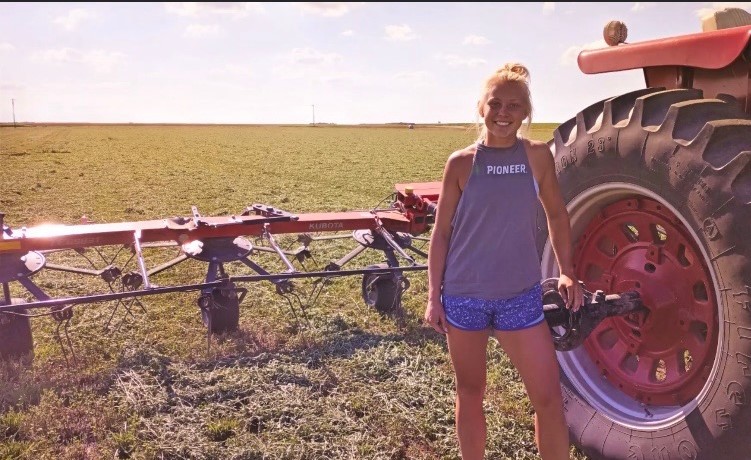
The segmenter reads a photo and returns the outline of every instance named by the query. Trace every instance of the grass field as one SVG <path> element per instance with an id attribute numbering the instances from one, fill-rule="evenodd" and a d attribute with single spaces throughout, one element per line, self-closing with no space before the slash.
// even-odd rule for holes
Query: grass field
<path id="1" fill-rule="evenodd" d="M 140 302 L 104 303 L 77 307 L 67 330 L 75 356 L 57 340 L 58 323 L 48 315 L 32 319 L 36 355 L 32 365 L 5 364 L 0 373 L 0 458 L 61 459 L 458 459 L 454 429 L 452 373 L 444 338 L 422 326 L 422 315 L 426 297 L 426 273 L 413 271 L 404 300 L 405 317 L 399 322 L 364 306 L 360 293 L 361 277 L 340 278 L 329 284 L 313 304 L 308 297 L 315 287 L 310 281 L 295 282 L 302 303 L 292 305 L 268 283 L 252 283 L 241 307 L 240 331 L 208 340 L 193 292 L 141 298 Z M 371 209 L 390 196 L 396 183 L 439 180 L 448 154 L 470 143 L 476 135 L 473 127 L 457 126 L 317 126 L 35 125 L 0 128 L 0 209 L 11 228 L 49 223 L 76 224 L 83 215 L 96 222 L 115 222 L 189 216 L 193 205 L 205 216 L 235 214 L 254 203 L 264 203 L 293 213 Z M 517 373 L 493 341 L 488 347 L 488 459 L 535 459 L 532 410 Z M 43 271 L 34 278 L 46 293 L 54 297 L 85 294 L 106 287 L 102 281 Z M 193 261 L 156 277 L 154 282 L 166 285 L 202 277 L 204 266 Z M 332 242 L 313 248 L 313 269 L 346 252 L 355 242 Z M 533 125 L 531 137 L 548 141 L 556 125 Z M 50 255 L 65 264 L 87 263 L 78 253 Z M 259 253 L 257 262 L 270 271 L 284 269 L 272 258 Z M 150 253 L 151 260 L 174 257 L 174 248 Z M 381 260 L 376 252 L 364 255 L 361 265 Z M 28 294 L 12 284 L 13 295 L 32 300 Z M 297 244 L 291 235 L 279 239 L 287 247 Z M 107 248 L 102 256 L 114 258 L 118 248 Z M 572 459 L 587 458 L 572 448 Z"/>

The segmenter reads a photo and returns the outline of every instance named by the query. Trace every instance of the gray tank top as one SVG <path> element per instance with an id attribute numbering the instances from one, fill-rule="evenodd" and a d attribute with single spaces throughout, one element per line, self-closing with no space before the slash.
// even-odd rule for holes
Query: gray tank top
<path id="1" fill-rule="evenodd" d="M 460 198 L 453 220 L 442 290 L 444 295 L 473 297 L 487 299 L 502 299 L 514 297 L 524 292 L 541 280 L 541 271 L 536 244 L 537 213 L 539 208 L 538 188 L 530 167 L 523 141 L 518 138 L 514 146 L 506 148 L 494 148 L 478 143 L 471 173 Z"/>

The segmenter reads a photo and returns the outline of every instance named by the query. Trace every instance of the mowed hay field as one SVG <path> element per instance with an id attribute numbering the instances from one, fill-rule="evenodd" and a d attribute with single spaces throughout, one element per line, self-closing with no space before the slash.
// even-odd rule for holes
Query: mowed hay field
<path id="1" fill-rule="evenodd" d="M 240 308 L 240 331 L 208 339 L 194 293 L 177 293 L 77 306 L 66 329 L 49 315 L 32 318 L 35 357 L 31 365 L 4 363 L 0 378 L 0 459 L 458 459 L 454 429 L 453 376 L 444 338 L 421 323 L 427 293 L 425 271 L 407 272 L 411 285 L 403 298 L 403 318 L 383 316 L 363 304 L 360 276 L 335 278 L 318 295 L 313 280 L 295 280 L 295 296 L 281 297 L 270 283 L 245 283 L 248 293 Z M 439 180 L 448 154 L 473 141 L 475 129 L 461 126 L 362 126 L 38 125 L 0 128 L 0 211 L 11 228 L 49 223 L 78 224 L 83 214 L 96 223 L 147 220 L 190 215 L 192 205 L 204 216 L 237 214 L 253 203 L 267 204 L 293 213 L 363 210 L 386 204 L 397 183 Z M 519 376 L 494 341 L 488 346 L 488 459 L 536 459 L 532 411 Z M 62 297 L 122 289 L 119 284 L 45 269 L 32 278 L 50 297 Z M 110 248 L 47 255 L 50 262 L 86 268 L 116 264 L 125 272 L 136 269 L 128 251 Z M 344 255 L 357 244 L 352 240 L 313 241 L 312 256 L 299 269 L 315 270 Z M 190 259 L 150 279 L 159 286 L 201 281 L 207 266 Z M 286 269 L 272 253 L 254 253 L 251 259 L 272 273 Z M 175 248 L 146 248 L 146 259 L 154 265 L 179 255 Z M 377 251 L 367 251 L 345 268 L 357 268 L 383 260 Z M 534 125 L 530 136 L 548 141 L 555 125 Z M 292 235 L 279 235 L 280 244 L 292 250 L 301 244 Z M 34 299 L 15 283 L 9 283 L 13 296 Z M 572 459 L 587 458 L 572 448 Z"/>

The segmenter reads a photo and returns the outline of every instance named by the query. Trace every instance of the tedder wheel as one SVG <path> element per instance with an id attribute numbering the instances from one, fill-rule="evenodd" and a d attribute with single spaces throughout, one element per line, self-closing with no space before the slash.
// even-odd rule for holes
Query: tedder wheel
<path id="1" fill-rule="evenodd" d="M 374 307 L 378 311 L 385 314 L 393 313 L 400 307 L 401 295 L 397 278 L 393 272 L 387 274 L 364 274 L 362 282 L 362 294 L 364 302 L 370 307 Z M 366 269 L 379 269 L 388 268 L 388 264 L 382 263 L 367 266 Z"/>
<path id="2" fill-rule="evenodd" d="M 5 359 L 27 359 L 33 357 L 33 341 L 29 317 L 7 314 L 5 315 L 0 315 L 0 358 Z M 19 305 L 25 303 L 24 299 L 16 298 L 12 298 L 12 305 Z M 25 314 L 27 310 L 20 308 L 12 310 L 16 313 Z"/>
<path id="3" fill-rule="evenodd" d="M 748 440 L 751 435 L 751 248 L 751 123 L 735 102 L 704 98 L 700 90 L 650 88 L 611 98 L 588 107 L 556 129 L 550 145 L 554 152 L 555 168 L 571 220 L 575 273 L 590 291 L 600 289 L 608 293 L 638 290 L 648 311 L 603 321 L 575 351 L 558 352 L 565 409 L 572 441 L 592 459 L 678 460 L 751 458 Z M 557 265 L 546 235 L 542 235 L 540 249 L 543 278 L 557 276 Z"/>
<path id="4" fill-rule="evenodd" d="M 237 289 L 215 289 L 209 294 L 205 294 L 199 302 L 203 302 L 201 309 L 203 322 L 212 334 L 220 334 L 237 330 L 239 325 L 239 306 L 241 302 L 241 295 L 239 295 Z"/>

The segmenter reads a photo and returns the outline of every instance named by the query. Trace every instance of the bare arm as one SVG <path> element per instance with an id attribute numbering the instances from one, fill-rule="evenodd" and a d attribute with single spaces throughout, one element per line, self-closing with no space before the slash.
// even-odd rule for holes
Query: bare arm
<path id="1" fill-rule="evenodd" d="M 430 248 L 428 256 L 428 303 L 425 314 L 425 321 L 440 333 L 447 333 L 445 314 L 441 301 L 441 289 L 452 228 L 451 224 L 461 193 L 459 185 L 460 167 L 461 157 L 457 151 L 450 156 L 444 169 L 441 191 L 437 207 L 435 222 L 430 241 Z"/>
<path id="2" fill-rule="evenodd" d="M 535 144 L 532 154 L 538 177 L 540 192 L 540 199 L 547 217 L 549 237 L 560 271 L 559 290 L 566 302 L 567 307 L 576 310 L 583 304 L 583 293 L 574 272 L 573 261 L 573 249 L 569 216 L 565 205 L 555 173 L 553 155 L 546 144 Z"/>

